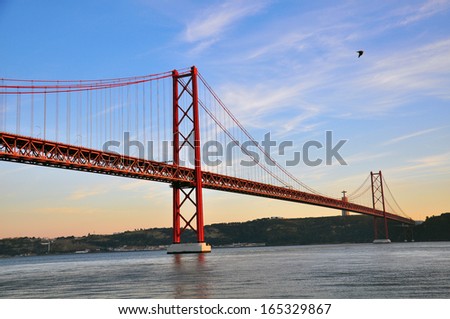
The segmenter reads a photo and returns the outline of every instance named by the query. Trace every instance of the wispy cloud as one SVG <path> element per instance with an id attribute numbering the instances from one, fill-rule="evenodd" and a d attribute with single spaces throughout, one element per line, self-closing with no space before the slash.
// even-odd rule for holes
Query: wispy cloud
<path id="1" fill-rule="evenodd" d="M 362 152 L 364 153 L 360 153 L 348 156 L 345 159 L 349 165 L 353 165 L 359 163 L 363 163 L 372 161 L 389 156 L 392 153 L 386 152 L 380 152 L 374 153 Z"/>
<path id="2" fill-rule="evenodd" d="M 109 187 L 97 186 L 89 188 L 87 187 L 76 190 L 71 194 L 68 197 L 68 199 L 73 200 L 79 200 L 94 196 L 95 196 L 107 193 L 110 189 Z"/>
<path id="3" fill-rule="evenodd" d="M 446 10 L 450 9 L 450 2 L 447 0 L 429 0 L 424 3 L 418 8 L 412 5 L 407 7 L 403 9 L 403 13 L 405 14 L 404 18 L 398 23 L 401 25 L 407 25 L 425 19 L 429 18 Z"/>
<path id="4" fill-rule="evenodd" d="M 304 111 L 288 120 L 280 124 L 281 132 L 279 132 L 280 135 L 284 135 L 289 134 L 293 132 L 305 132 L 310 131 L 314 129 L 319 126 L 323 122 L 308 123 L 308 121 L 316 117 L 320 114 L 320 110 L 317 108 L 312 107 L 308 108 L 304 108 Z"/>
<path id="5" fill-rule="evenodd" d="M 393 91 L 401 93 L 408 91 L 415 93 L 422 92 L 429 95 L 436 94 L 442 97 L 450 97 L 448 90 L 450 67 L 450 59 L 442 52 L 449 52 L 450 48 L 450 38 L 429 43 L 419 47 L 407 49 L 407 55 L 404 51 L 396 52 L 378 60 L 371 68 L 367 69 L 366 75 L 360 83 L 363 88 L 377 88 L 386 91 Z"/>
<path id="6" fill-rule="evenodd" d="M 211 6 L 192 19 L 187 25 L 184 34 L 185 41 L 197 44 L 193 52 L 198 52 L 207 48 L 220 39 L 221 35 L 234 25 L 240 20 L 248 16 L 254 15 L 267 5 L 267 1 L 250 1 L 228 0 L 217 6 Z"/>
<path id="7" fill-rule="evenodd" d="M 323 81 L 320 88 L 328 90 L 326 98 L 319 97 L 325 103 L 345 105 L 345 118 L 359 118 L 367 116 L 384 116 L 401 107 L 411 104 L 416 104 L 419 99 L 426 100 L 428 104 L 440 100 L 450 100 L 450 94 L 450 61 L 443 52 L 450 52 L 450 38 L 430 42 L 416 47 L 406 47 L 402 50 L 387 53 L 381 52 L 369 52 L 365 60 L 357 61 L 363 65 L 357 67 L 353 65 L 343 65 L 339 68 L 329 69 L 325 74 L 328 78 L 322 77 Z M 342 77 L 339 72 L 345 69 L 346 77 Z M 343 117 L 339 113 L 337 117 Z"/>
<path id="8" fill-rule="evenodd" d="M 281 86 L 275 87 L 271 84 L 267 83 L 268 84 L 246 85 L 231 85 L 221 88 L 222 93 L 223 91 L 222 97 L 227 104 L 232 105 L 241 113 L 256 116 L 266 113 L 270 110 L 284 108 L 292 104 L 293 100 L 299 93 L 299 88 L 294 86 Z"/>
<path id="9" fill-rule="evenodd" d="M 329 111 L 329 115 L 342 118 L 343 110 L 347 119 L 389 115 L 398 108 L 416 102 L 418 98 L 450 99 L 450 59 L 442 52 L 450 52 L 450 38 L 434 37 L 427 43 L 423 41 L 400 43 L 402 50 L 391 49 L 378 39 L 384 32 L 386 37 L 391 37 L 390 31 L 394 26 L 386 29 L 385 25 L 401 22 L 414 23 L 437 14 L 449 7 L 449 1 L 424 1 L 421 6 L 403 5 L 394 12 L 395 7 L 388 3 L 380 10 L 375 6 L 365 4 L 360 6 L 344 5 L 331 6 L 321 12 L 318 20 L 316 11 L 313 20 L 309 11 L 292 13 L 295 18 L 290 17 L 268 23 L 256 33 L 249 33 L 234 40 L 239 48 L 233 61 L 230 53 L 226 58 L 231 60 L 223 65 L 239 65 L 237 76 L 232 80 L 242 83 L 231 85 L 224 85 L 220 91 L 221 97 L 234 109 L 242 110 L 242 119 L 251 111 L 251 117 L 260 120 L 262 113 L 266 115 L 283 110 L 283 106 L 314 105 L 320 110 L 320 116 Z M 356 59 L 355 49 L 360 47 L 361 43 L 370 47 L 362 59 Z M 251 79 L 245 76 L 245 72 L 252 75 Z M 274 82 L 273 78 L 279 78 L 278 84 Z M 352 13 L 356 15 L 355 19 L 350 19 Z M 254 82 L 256 72 L 259 80 Z"/>
<path id="10" fill-rule="evenodd" d="M 425 171 L 429 170 L 434 171 L 438 171 L 444 173 L 450 173 L 450 152 L 447 152 L 435 155 L 427 156 L 410 161 L 411 164 L 397 169 L 400 171 L 414 171 L 418 170 Z"/>
<path id="11" fill-rule="evenodd" d="M 293 85 L 287 86 L 283 83 L 281 84 L 268 83 L 257 85 L 232 85 L 221 88 L 221 95 L 226 104 L 232 106 L 233 111 L 239 119 L 245 126 L 269 130 L 274 130 L 274 134 L 280 137 L 290 133 L 310 131 L 321 124 L 315 119 L 322 114 L 322 109 L 318 106 L 303 100 L 302 93 L 305 85 L 297 83 Z"/>
<path id="12" fill-rule="evenodd" d="M 416 137 L 420 136 L 437 131 L 443 128 L 441 127 L 437 127 L 439 128 L 434 128 L 423 130 L 418 131 L 404 135 L 394 138 L 383 143 L 384 146 L 393 144 L 406 140 Z"/>
<path id="13" fill-rule="evenodd" d="M 286 50 L 293 49 L 299 51 L 305 48 L 307 42 L 305 41 L 315 33 L 309 32 L 292 32 L 287 34 L 283 35 L 278 39 L 273 42 L 264 45 L 257 48 L 253 50 L 248 54 L 247 59 L 252 60 L 261 57 L 265 55 L 272 54 L 279 52 L 285 52 Z"/>
<path id="14" fill-rule="evenodd" d="M 338 49 L 334 57 L 327 48 L 322 59 L 312 60 L 306 65 L 302 65 L 295 69 L 299 62 L 293 63 L 293 69 L 291 73 L 278 74 L 280 81 L 262 81 L 258 83 L 242 83 L 224 86 L 220 89 L 223 100 L 234 109 L 240 119 L 254 127 L 263 122 L 267 125 L 266 121 L 260 121 L 265 116 L 271 116 L 276 113 L 280 114 L 284 110 L 306 113 L 296 116 L 297 120 L 323 115 L 328 112 L 335 113 L 336 117 L 341 117 L 342 106 L 346 112 L 346 118 L 360 118 L 377 115 L 383 116 L 421 96 L 434 96 L 440 98 L 450 97 L 447 89 L 449 84 L 447 76 L 450 72 L 450 61 L 441 52 L 450 51 L 450 41 L 444 40 L 411 49 L 407 54 L 403 52 L 393 52 L 389 56 L 378 53 L 368 61 L 350 61 L 343 48 Z M 259 57 L 274 54 L 273 50 L 281 50 L 280 55 L 287 54 L 282 49 L 289 50 L 290 43 L 286 40 L 285 47 L 268 45 L 253 52 L 250 57 Z M 287 128 L 292 119 L 284 123 Z M 354 63 L 365 63 L 358 67 Z M 347 52 L 354 52 L 347 48 Z M 314 108 L 308 107 L 314 104 Z"/>

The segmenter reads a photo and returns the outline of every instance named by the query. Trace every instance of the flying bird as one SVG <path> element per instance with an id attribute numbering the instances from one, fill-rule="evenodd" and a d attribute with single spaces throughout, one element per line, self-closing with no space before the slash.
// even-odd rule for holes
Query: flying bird
<path id="1" fill-rule="evenodd" d="M 358 54 L 358 58 L 359 58 L 363 55 L 364 51 L 362 50 L 356 51 Z"/>

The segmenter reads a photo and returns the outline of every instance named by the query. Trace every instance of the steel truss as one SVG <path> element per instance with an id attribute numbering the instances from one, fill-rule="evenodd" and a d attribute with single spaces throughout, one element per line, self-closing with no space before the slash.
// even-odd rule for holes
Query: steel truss
<path id="1" fill-rule="evenodd" d="M 385 207 L 385 202 L 383 184 L 382 172 L 380 171 L 377 173 L 371 172 L 371 177 L 372 199 L 373 209 L 376 210 L 377 205 L 381 204 L 383 215 L 382 215 L 384 222 L 384 229 L 385 239 L 389 239 L 388 227 L 387 220 L 387 215 Z M 378 240 L 378 221 L 376 215 L 374 218 L 374 238 Z"/>
<path id="2" fill-rule="evenodd" d="M 185 187 L 195 188 L 196 184 L 196 174 L 195 169 L 126 156 L 116 153 L 99 151 L 87 148 L 2 132 L 0 132 L 0 160 L 89 172 L 175 184 L 186 192 Z M 201 172 L 202 188 L 224 191 L 302 203 L 324 207 L 344 210 L 408 224 L 414 224 L 413 220 L 377 209 L 335 199 L 291 189 L 203 171 Z"/>
<path id="3" fill-rule="evenodd" d="M 194 179 L 188 183 L 176 181 L 172 183 L 173 193 L 173 244 L 180 243 L 182 233 L 188 228 L 196 233 L 198 243 L 204 243 L 204 232 L 203 209 L 201 160 L 200 143 L 200 132 L 198 94 L 198 86 L 197 79 L 198 73 L 196 67 L 192 67 L 189 73 L 180 74 L 175 69 L 172 74 L 173 87 L 173 165 L 179 168 L 180 160 L 180 154 L 183 148 L 187 148 L 194 152 Z M 193 212 L 189 210 L 189 206 L 193 207 Z M 195 226 L 192 225 L 195 219 Z"/>

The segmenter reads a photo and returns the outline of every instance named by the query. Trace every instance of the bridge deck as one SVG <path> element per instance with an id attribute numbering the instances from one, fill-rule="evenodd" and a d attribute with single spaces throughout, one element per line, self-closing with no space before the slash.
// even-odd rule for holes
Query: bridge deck
<path id="1" fill-rule="evenodd" d="M 68 169 L 140 179 L 169 183 L 174 183 L 178 182 L 190 185 L 194 183 L 194 169 L 176 166 L 172 164 L 163 163 L 121 155 L 116 153 L 104 152 L 83 147 L 54 142 L 2 132 L 0 132 L 0 160 L 10 161 L 28 164 Z M 383 217 L 383 212 L 372 208 L 332 198 L 291 189 L 208 172 L 202 172 L 203 186 L 205 188 L 289 201 L 349 211 L 377 217 Z M 413 220 L 394 214 L 386 213 L 387 219 L 413 225 Z"/>

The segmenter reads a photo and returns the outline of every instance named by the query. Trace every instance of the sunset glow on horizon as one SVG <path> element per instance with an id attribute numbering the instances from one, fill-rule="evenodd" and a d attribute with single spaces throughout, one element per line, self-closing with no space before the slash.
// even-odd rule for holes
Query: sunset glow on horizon
<path id="1" fill-rule="evenodd" d="M 84 0 L 64 2 L 1 2 L 0 7 L 0 39 L 6 49 L 0 51 L 0 79 L 47 79 L 51 80 L 115 78 L 158 73 L 195 65 L 225 104 L 257 141 L 262 142 L 268 134 L 279 145 L 283 142 L 290 143 L 284 155 L 275 147 L 271 150 L 286 169 L 303 183 L 328 196 L 339 198 L 343 190 L 354 191 L 373 172 L 381 170 L 400 207 L 415 221 L 450 211 L 450 89 L 450 2 L 433 0 L 365 2 L 343 1 L 298 2 L 294 1 L 147 1 L 109 2 Z M 169 184 L 0 161 L 0 238 L 82 236 L 89 234 L 108 234 L 130 230 L 172 226 L 172 191 Z M 340 215 L 342 211 L 291 202 L 210 190 L 203 190 L 205 225 L 226 222 L 238 222 L 271 217 L 296 218 Z M 339 152 L 346 164 L 334 158 L 330 166 L 323 160 L 312 166 L 311 160 L 324 159 L 328 137 L 332 137 L 332 145 L 345 140 Z M 17 126 L 15 115 L 3 114 L 9 99 L 0 98 L 0 131 Z M 170 87 L 164 87 L 169 94 L 161 107 L 171 107 Z M 285 165 L 296 153 L 301 156 L 295 165 Z M 165 120 L 164 130 L 170 138 L 171 120 Z M 305 144 L 312 142 L 316 145 L 305 155 Z M 370 198 L 366 196 L 362 204 L 370 206 Z M 359 49 L 365 52 L 358 58 Z"/>

